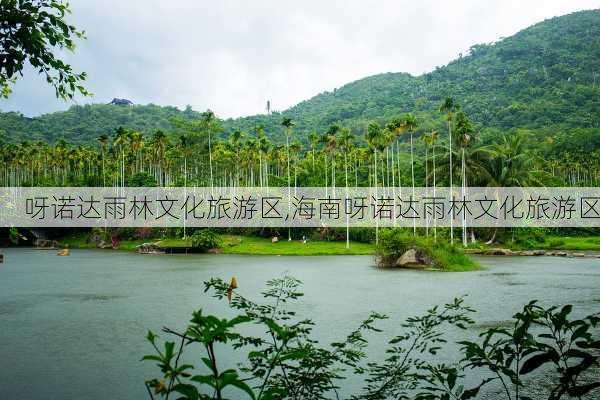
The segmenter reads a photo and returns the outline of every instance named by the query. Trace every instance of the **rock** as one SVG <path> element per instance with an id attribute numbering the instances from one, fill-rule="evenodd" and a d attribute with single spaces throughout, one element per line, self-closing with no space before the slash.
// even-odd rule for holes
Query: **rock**
<path id="1" fill-rule="evenodd" d="M 546 254 L 546 252 L 542 250 L 526 250 L 524 251 L 519 251 L 514 253 L 514 254 L 524 256 L 542 256 Z"/>
<path id="2" fill-rule="evenodd" d="M 430 261 L 419 251 L 415 249 L 409 249 L 395 262 L 394 266 L 398 267 L 411 268 L 423 268 L 429 265 Z"/>
<path id="3" fill-rule="evenodd" d="M 59 256 L 69 256 L 70 252 L 69 253 L 69 249 L 62 249 L 57 252 L 58 257 Z"/>
<path id="4" fill-rule="evenodd" d="M 573 255 L 571 256 L 576 257 L 585 257 L 585 253 L 576 252 L 571 254 Z"/>
<path id="5" fill-rule="evenodd" d="M 516 255 L 514 254 L 516 253 L 509 249 L 499 248 L 493 248 L 488 250 L 483 254 L 488 255 L 492 255 L 509 256 Z"/>
<path id="6" fill-rule="evenodd" d="M 34 244 L 37 248 L 44 249 L 54 249 L 58 248 L 58 242 L 55 240 L 40 239 L 36 239 L 34 243 Z"/>
<path id="7" fill-rule="evenodd" d="M 139 254 L 164 254 L 164 251 L 159 247 L 152 243 L 143 243 L 143 244 L 136 246 L 136 248 L 135 252 Z"/>
<path id="8" fill-rule="evenodd" d="M 221 249 L 217 248 L 212 248 L 207 250 L 207 253 L 212 254 L 219 254 L 221 253 Z"/>
<path id="9" fill-rule="evenodd" d="M 96 247 L 102 249 L 107 249 L 112 248 L 112 245 L 103 240 L 100 240 Z M 137 249 L 136 250 L 137 252 Z"/>
<path id="10" fill-rule="evenodd" d="M 557 250 L 552 250 L 554 251 L 549 251 L 545 253 L 546 255 L 551 256 L 557 256 L 564 257 L 568 255 L 566 252 Z"/>
<path id="11" fill-rule="evenodd" d="M 271 242 L 273 243 L 277 243 L 279 240 L 277 236 L 273 236 L 275 237 L 272 237 Z"/>

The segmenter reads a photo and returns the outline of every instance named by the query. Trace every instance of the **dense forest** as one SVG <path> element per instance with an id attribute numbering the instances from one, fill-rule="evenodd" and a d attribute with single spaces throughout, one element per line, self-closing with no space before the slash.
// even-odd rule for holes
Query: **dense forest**
<path id="1" fill-rule="evenodd" d="M 261 124 L 267 136 L 276 142 L 283 143 L 284 137 L 280 122 L 284 116 L 296 121 L 296 136 L 306 144 L 311 131 L 325 132 L 332 123 L 348 127 L 353 134 L 361 137 L 370 122 L 385 123 L 402 112 L 413 112 L 420 122 L 420 131 L 444 128 L 444 116 L 438 112 L 439 103 L 449 95 L 457 100 L 486 140 L 492 141 L 503 131 L 521 127 L 553 144 L 554 150 L 587 151 L 600 146 L 600 123 L 598 116 L 600 104 L 600 9 L 575 13 L 543 21 L 516 34 L 495 43 L 473 45 L 467 54 L 432 72 L 417 77 L 404 73 L 389 73 L 368 77 L 329 92 L 324 92 L 285 111 L 222 121 L 222 137 L 235 130 L 250 131 Z M 151 105 L 122 106 L 103 104 L 72 106 L 69 110 L 30 118 L 12 112 L 0 114 L 0 130 L 5 136 L 4 141 L 39 140 L 54 142 L 62 138 L 72 143 L 91 143 L 104 134 L 111 135 L 120 126 L 149 135 L 159 128 L 175 138 L 172 118 L 195 119 L 201 116 L 189 107 L 182 111 L 176 108 Z"/>

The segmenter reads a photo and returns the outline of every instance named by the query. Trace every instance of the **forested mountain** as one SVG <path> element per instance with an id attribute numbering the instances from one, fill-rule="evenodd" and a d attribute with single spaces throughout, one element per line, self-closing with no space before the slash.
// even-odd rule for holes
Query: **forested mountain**
<path id="1" fill-rule="evenodd" d="M 279 138 L 281 117 L 285 116 L 294 119 L 299 136 L 306 136 L 311 130 L 324 131 L 331 123 L 339 123 L 362 135 L 366 124 L 373 120 L 386 121 L 403 112 L 413 112 L 419 120 L 420 131 L 438 127 L 442 122 L 442 116 L 438 111 L 440 102 L 447 96 L 453 96 L 479 128 L 493 131 L 514 128 L 523 128 L 553 134 L 575 130 L 575 134 L 584 137 L 600 138 L 600 9 L 575 13 L 543 21 L 497 43 L 473 45 L 467 54 L 432 72 L 417 77 L 402 73 L 389 73 L 372 76 L 346 85 L 332 92 L 324 92 L 281 113 L 224 120 L 222 124 L 226 132 L 235 129 L 250 131 L 258 124 L 264 125 L 269 136 Z M 189 109 L 182 111 L 173 107 L 97 105 L 75 106 L 64 112 L 57 112 L 30 119 L 15 113 L 0 113 L 0 127 L 11 140 L 43 138 L 53 141 L 61 137 L 74 142 L 90 141 L 102 134 L 111 134 L 119 126 L 129 127 L 147 133 L 159 128 L 169 131 L 171 117 L 195 118 L 199 114 Z"/>

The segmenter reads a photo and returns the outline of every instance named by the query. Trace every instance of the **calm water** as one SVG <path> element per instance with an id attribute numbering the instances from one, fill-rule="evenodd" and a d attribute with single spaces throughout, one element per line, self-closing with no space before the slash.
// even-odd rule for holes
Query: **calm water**
<path id="1" fill-rule="evenodd" d="M 571 259 L 544 257 L 512 258 L 485 258 L 480 261 L 487 267 L 484 271 L 464 273 L 430 273 L 415 271 L 375 269 L 371 256 L 279 257 L 212 255 L 151 256 L 107 251 L 73 250 L 70 257 L 57 257 L 54 252 L 23 249 L 9 249 L 5 252 L 5 263 L 0 265 L 0 398 L 5 399 L 120 399 L 146 398 L 143 380 L 154 376 L 154 367 L 139 361 L 142 355 L 151 352 L 143 338 L 149 328 L 158 332 L 163 325 L 178 328 L 184 327 L 192 311 L 201 307 L 210 311 L 223 310 L 224 305 L 206 297 L 203 292 L 203 281 L 211 277 L 237 277 L 241 291 L 251 296 L 257 294 L 266 280 L 287 272 L 304 281 L 305 297 L 298 306 L 299 312 L 314 319 L 319 325 L 319 338 L 327 342 L 342 338 L 373 309 L 392 316 L 384 325 L 391 330 L 407 316 L 418 314 L 433 305 L 446 302 L 459 295 L 468 295 L 468 303 L 479 310 L 477 320 L 481 327 L 505 321 L 527 301 L 535 298 L 547 304 L 573 303 L 578 314 L 587 314 L 600 310 L 600 259 Z M 383 338 L 372 341 L 375 349 L 382 348 Z"/>

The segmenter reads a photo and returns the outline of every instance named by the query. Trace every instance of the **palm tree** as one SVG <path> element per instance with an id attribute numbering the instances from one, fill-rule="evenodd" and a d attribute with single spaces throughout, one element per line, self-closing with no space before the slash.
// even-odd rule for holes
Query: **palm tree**
<path id="1" fill-rule="evenodd" d="M 130 131 L 128 136 L 132 152 L 135 154 L 135 169 L 138 173 L 142 169 L 140 165 L 141 157 L 141 151 L 143 147 L 143 134 L 137 131 Z"/>
<path id="2" fill-rule="evenodd" d="M 438 138 L 438 134 L 435 130 L 425 136 L 427 145 L 431 147 L 432 151 L 432 177 L 433 197 L 436 198 L 436 160 L 435 151 L 436 143 Z M 437 241 L 437 221 L 435 213 L 435 210 L 433 210 L 434 224 L 434 240 Z"/>
<path id="3" fill-rule="evenodd" d="M 308 139 L 309 139 L 311 155 L 312 155 L 312 168 L 314 174 L 315 164 L 315 149 L 319 142 L 319 137 L 316 131 L 314 129 L 309 135 Z"/>
<path id="4" fill-rule="evenodd" d="M 201 121 L 206 133 L 208 137 L 209 166 L 210 172 L 210 185 L 212 190 L 214 186 L 213 166 L 212 153 L 212 133 L 216 133 L 219 129 L 218 121 L 215 115 L 211 110 L 207 110 L 201 114 Z"/>
<path id="5" fill-rule="evenodd" d="M 455 131 L 458 135 L 457 140 L 459 147 L 461 150 L 461 173 L 462 177 L 461 188 L 461 193 L 462 201 L 466 200 L 466 189 L 467 185 L 466 178 L 465 150 L 469 145 L 471 141 L 473 133 L 473 128 L 471 123 L 465 113 L 461 111 L 456 114 Z M 462 216 L 462 236 L 463 246 L 467 246 L 466 219 L 466 210 L 463 209 Z"/>
<path id="6" fill-rule="evenodd" d="M 416 118 L 413 114 L 409 113 L 405 115 L 404 124 L 404 128 L 409 132 L 410 136 L 410 142 L 411 164 L 411 169 L 412 189 L 412 193 L 413 201 L 415 198 L 415 186 L 414 163 L 413 138 L 413 133 L 416 128 L 418 124 Z M 416 219 L 413 219 L 413 235 L 416 235 Z"/>
<path id="7" fill-rule="evenodd" d="M 351 151 L 353 147 L 354 135 L 353 136 L 348 128 L 342 128 L 340 135 L 340 145 L 342 150 L 344 154 L 344 163 L 345 179 L 346 199 L 350 198 L 349 197 L 348 186 L 348 167 L 347 154 Z M 346 211 L 346 249 L 349 249 L 349 216 Z"/>
<path id="8" fill-rule="evenodd" d="M 103 186 L 106 186 L 105 173 L 105 155 L 108 143 L 109 138 L 106 134 L 102 134 L 102 135 L 98 137 L 98 142 L 99 140 L 101 150 L 102 166 L 102 170 Z"/>
<path id="9" fill-rule="evenodd" d="M 325 154 L 329 153 L 331 160 L 331 173 L 332 193 L 335 198 L 336 177 L 335 175 L 336 165 L 335 161 L 336 157 L 336 153 L 338 145 L 338 140 L 337 135 L 341 129 L 339 125 L 333 123 L 329 128 L 326 134 L 325 139 Z"/>
<path id="10" fill-rule="evenodd" d="M 374 178 L 375 198 L 377 203 L 378 192 L 377 194 L 378 180 L 377 159 L 377 155 L 378 151 L 383 145 L 383 140 L 384 134 L 379 124 L 375 122 L 369 124 L 365 133 L 365 138 L 372 150 L 374 155 Z M 376 244 L 378 244 L 378 220 L 376 217 Z"/>
<path id="11" fill-rule="evenodd" d="M 241 140 L 246 136 L 240 129 L 235 129 L 230 136 L 229 140 L 234 150 L 236 157 L 236 163 L 239 164 L 240 160 Z M 239 186 L 239 172 L 240 172 L 239 168 L 235 168 L 235 186 Z"/>
<path id="12" fill-rule="evenodd" d="M 451 126 L 453 115 L 459 108 L 458 104 L 457 104 L 452 97 L 447 97 L 443 102 L 440 107 L 440 112 L 445 113 L 447 122 L 449 142 L 449 186 L 451 191 L 450 196 L 452 196 L 452 189 L 453 185 L 452 178 L 453 173 L 452 156 L 452 135 Z M 453 219 L 451 216 L 450 221 L 450 233 L 451 243 L 455 242 L 454 241 L 453 232 Z"/>
<path id="13" fill-rule="evenodd" d="M 183 134 L 179 136 L 179 141 L 178 146 L 179 150 L 183 156 L 184 162 L 183 170 L 184 186 L 184 199 L 187 199 L 187 175 L 188 177 L 187 161 L 190 154 L 191 148 L 191 140 L 187 135 Z M 187 216 L 184 212 L 183 225 L 183 238 L 187 238 L 186 231 L 186 222 Z"/>
<path id="14" fill-rule="evenodd" d="M 160 186 L 164 186 L 165 179 L 164 172 L 164 161 L 166 149 L 168 146 L 168 139 L 165 134 L 162 130 L 156 130 L 152 137 L 151 143 L 152 145 L 152 151 L 155 158 L 156 163 L 155 168 L 155 175 Z"/>
<path id="15" fill-rule="evenodd" d="M 291 192 L 290 163 L 289 142 L 292 131 L 294 124 L 291 118 L 284 117 L 281 122 L 282 127 L 284 128 L 286 139 L 287 164 L 287 172 L 288 194 L 288 215 L 291 211 Z M 288 240 L 291 241 L 291 229 L 288 228 Z"/>
<path id="16" fill-rule="evenodd" d="M 121 187 L 124 188 L 125 184 L 125 146 L 127 143 L 128 132 L 122 127 L 118 127 L 116 131 L 115 136 L 113 140 L 113 146 L 117 148 L 121 156 L 121 167 L 120 171 L 121 179 Z"/>

